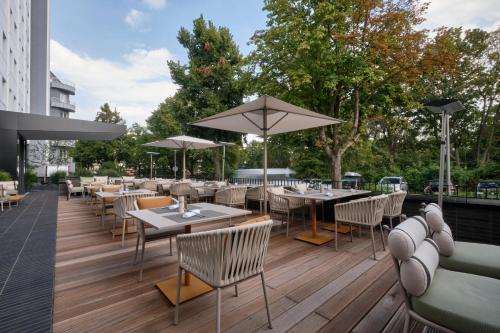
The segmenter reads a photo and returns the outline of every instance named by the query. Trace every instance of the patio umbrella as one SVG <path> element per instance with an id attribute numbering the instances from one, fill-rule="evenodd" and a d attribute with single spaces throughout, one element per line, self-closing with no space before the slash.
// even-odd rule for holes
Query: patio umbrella
<path id="1" fill-rule="evenodd" d="M 182 135 L 184 136 L 180 136 L 172 137 L 144 144 L 144 146 L 153 147 L 171 148 L 178 149 L 182 149 L 183 153 L 183 179 L 187 178 L 186 177 L 186 151 L 192 149 L 202 149 L 216 147 L 221 146 L 213 141 Z"/>
<path id="2" fill-rule="evenodd" d="M 218 114 L 194 122 L 193 125 L 250 134 L 255 134 L 263 137 L 264 155 L 264 159 L 263 163 L 264 169 L 264 190 L 267 194 L 267 143 L 268 135 L 283 133 L 335 124 L 340 123 L 340 120 L 299 107 L 280 100 L 273 97 L 264 95 L 252 101 Z M 265 212 L 267 212 L 267 205 L 265 205 Z"/>

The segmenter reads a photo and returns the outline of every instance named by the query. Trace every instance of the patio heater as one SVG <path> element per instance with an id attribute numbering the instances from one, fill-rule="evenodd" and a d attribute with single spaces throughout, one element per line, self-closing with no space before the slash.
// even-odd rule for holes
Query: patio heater
<path id="1" fill-rule="evenodd" d="M 237 144 L 233 143 L 220 141 L 218 142 L 223 148 L 222 165 L 222 172 L 221 177 L 223 182 L 225 179 L 225 158 L 226 146 L 234 146 Z"/>
<path id="2" fill-rule="evenodd" d="M 153 157 L 154 155 L 158 155 L 161 153 L 155 152 L 146 152 L 146 154 L 150 155 L 150 180 L 154 179 L 153 178 Z"/>
<path id="3" fill-rule="evenodd" d="M 447 194 L 450 195 L 451 174 L 450 161 L 450 143 L 449 120 L 451 114 L 465 110 L 464 106 L 456 99 L 435 99 L 437 100 L 432 100 L 424 104 L 425 107 L 432 112 L 437 114 L 441 114 L 441 131 L 440 154 L 439 185 L 438 183 L 438 205 L 443 209 L 443 193 L 444 179 L 445 157 L 446 155 L 447 187 Z"/>

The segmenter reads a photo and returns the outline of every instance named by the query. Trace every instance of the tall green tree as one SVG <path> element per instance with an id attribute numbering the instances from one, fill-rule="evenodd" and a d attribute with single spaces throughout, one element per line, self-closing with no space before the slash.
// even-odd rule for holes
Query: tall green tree
<path id="1" fill-rule="evenodd" d="M 155 135 L 164 136 L 182 133 L 212 140 L 229 141 L 237 143 L 241 143 L 241 135 L 233 133 L 190 126 L 193 121 L 227 110 L 242 103 L 245 89 L 242 79 L 243 58 L 228 29 L 224 27 L 217 27 L 210 21 L 206 21 L 202 15 L 194 20 L 192 32 L 185 28 L 180 29 L 177 38 L 179 42 L 187 51 L 188 61 L 185 65 L 174 61 L 167 61 L 173 81 L 180 87 L 175 95 L 164 102 L 153 113 L 148 120 L 148 127 Z M 212 151 L 202 151 L 190 152 L 192 158 L 189 160 L 208 160 L 204 166 L 197 169 L 211 170 L 215 173 L 216 179 L 220 177 L 220 164 L 221 158 L 219 149 Z"/>
<path id="2" fill-rule="evenodd" d="M 389 107 L 406 106 L 411 102 L 400 97 L 406 93 L 405 89 L 420 75 L 422 69 L 420 49 L 425 42 L 425 32 L 416 28 L 422 21 L 422 14 L 425 8 L 416 1 L 408 0 L 375 1 L 363 0 L 318 1 L 313 0 L 266 0 L 264 9 L 268 11 L 267 29 L 256 32 L 251 41 L 257 49 L 250 55 L 250 64 L 254 74 L 254 88 L 257 93 L 267 93 L 324 114 L 345 120 L 343 124 L 320 129 L 317 137 L 330 161 L 333 179 L 337 181 L 341 179 L 341 166 L 343 154 L 365 133 L 367 124 Z"/>

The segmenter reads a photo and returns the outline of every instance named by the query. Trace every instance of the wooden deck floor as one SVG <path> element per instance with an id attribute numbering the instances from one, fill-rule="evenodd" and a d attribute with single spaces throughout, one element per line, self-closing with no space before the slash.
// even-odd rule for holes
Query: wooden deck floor
<path id="1" fill-rule="evenodd" d="M 58 212 L 54 327 L 54 332 L 209 332 L 215 329 L 215 295 L 211 292 L 181 306 L 179 326 L 173 326 L 173 308 L 155 287 L 156 281 L 176 275 L 176 256 L 169 256 L 168 240 L 147 244 L 144 277 L 143 282 L 137 282 L 137 269 L 132 264 L 136 236 L 130 234 L 123 249 L 118 239 L 112 241 L 109 231 L 102 229 L 93 211 L 80 199 L 67 200 L 60 198 Z M 363 238 L 355 238 L 352 244 L 347 236 L 340 238 L 338 253 L 329 245 L 318 247 L 292 239 L 294 233 L 302 230 L 300 221 L 288 239 L 277 227 L 271 238 L 266 265 L 266 277 L 274 328 L 271 332 L 401 332 L 403 323 L 403 299 L 396 281 L 396 275 L 388 252 L 382 252 L 382 245 L 378 244 L 380 261 L 371 260 L 371 244 L 366 231 Z M 268 331 L 260 278 L 253 278 L 239 285 L 240 297 L 234 297 L 232 287 L 223 291 L 222 328 L 228 332 Z M 221 227 L 227 223 L 196 226 L 193 231 Z M 113 220 L 109 215 L 107 225 Z M 414 326 L 414 332 L 422 329 Z"/>

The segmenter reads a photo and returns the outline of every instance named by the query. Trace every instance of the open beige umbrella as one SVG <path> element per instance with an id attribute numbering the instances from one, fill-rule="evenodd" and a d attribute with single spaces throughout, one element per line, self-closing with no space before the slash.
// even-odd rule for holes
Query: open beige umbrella
<path id="1" fill-rule="evenodd" d="M 219 147 L 221 145 L 212 141 L 183 135 L 183 136 L 170 137 L 165 139 L 152 142 L 144 144 L 144 146 L 153 147 L 171 148 L 178 149 L 182 149 L 183 153 L 183 179 L 187 178 L 186 177 L 186 151 L 192 149 L 203 149 L 215 147 Z"/>
<path id="2" fill-rule="evenodd" d="M 231 131 L 259 135 L 263 137 L 264 155 L 264 178 L 263 180 L 265 193 L 267 193 L 267 141 L 268 135 L 283 133 L 335 124 L 340 123 L 340 120 L 299 107 L 280 100 L 273 97 L 264 95 L 252 101 L 218 114 L 194 122 L 193 125 Z M 265 212 L 267 212 L 267 205 L 265 205 Z"/>

